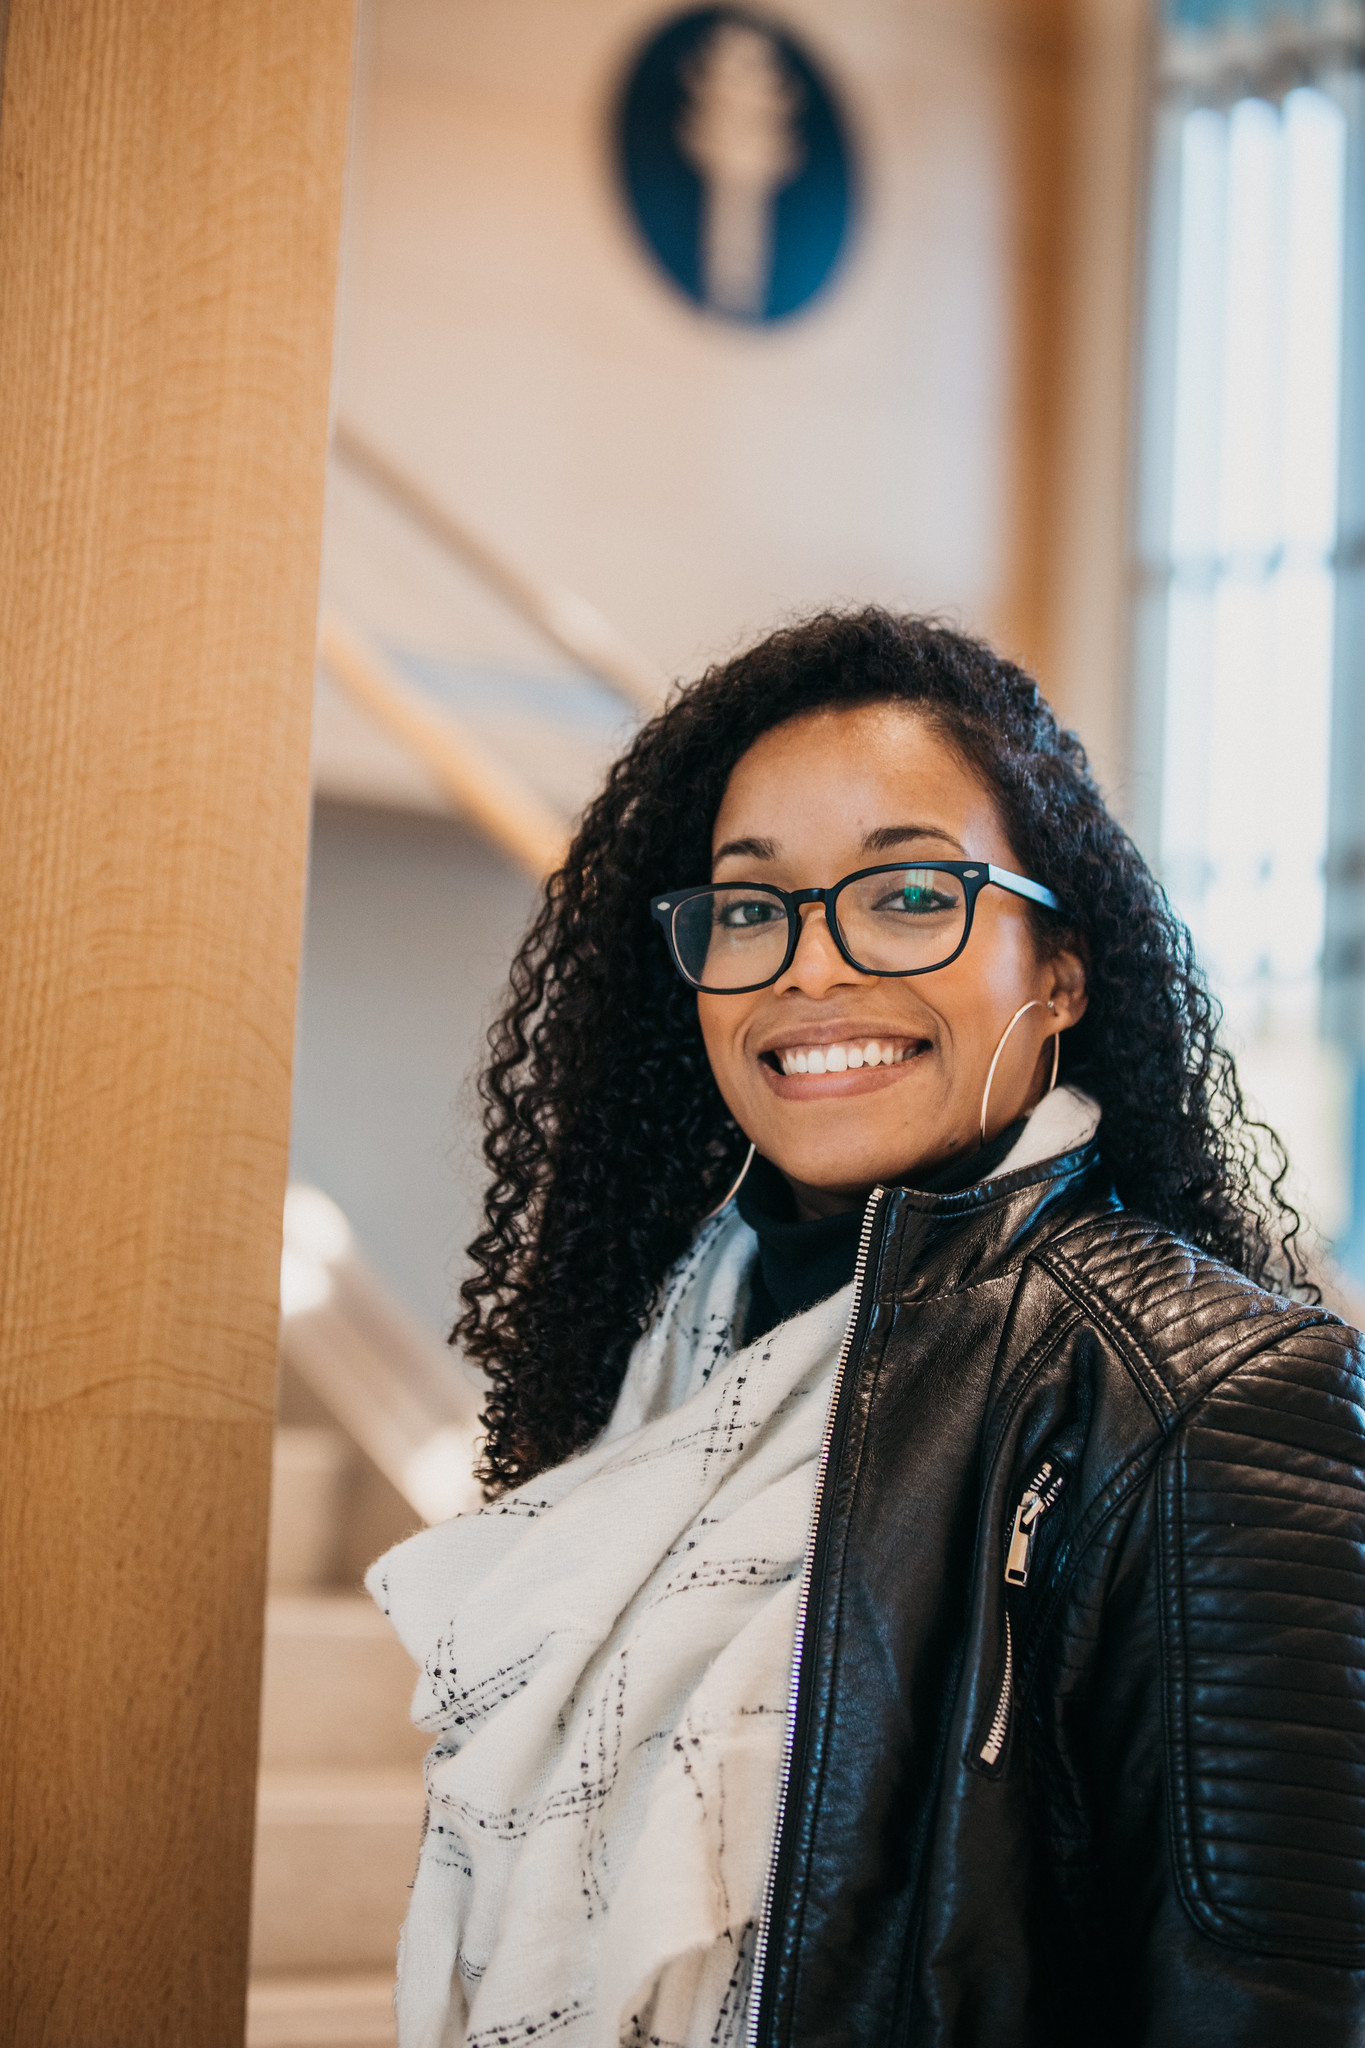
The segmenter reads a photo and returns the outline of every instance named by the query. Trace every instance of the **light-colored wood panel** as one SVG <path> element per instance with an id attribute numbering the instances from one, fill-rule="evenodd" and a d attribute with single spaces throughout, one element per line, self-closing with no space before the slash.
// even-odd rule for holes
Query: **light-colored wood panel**
<path id="1" fill-rule="evenodd" d="M 1129 721 L 1129 520 L 1138 255 L 1146 168 L 1145 132 L 1156 20 L 1147 0 L 1082 0 L 1071 177 L 1073 192 L 1065 403 L 1058 444 L 1054 619 L 1049 693 L 1064 717 L 1080 726 L 1103 785 L 1130 826 L 1133 792 Z"/>
<path id="2" fill-rule="evenodd" d="M 331 313 L 314 288 L 334 262 L 332 184 L 340 124 L 315 47 L 320 35 L 345 50 L 344 3 L 311 9 L 242 5 L 15 6 L 11 20 L 0 163 L 0 386 L 8 394 L 0 460 L 0 653 L 8 686 L 0 767 L 6 794 L 6 1041 L 17 1135 L 43 1138 L 0 1157 L 11 1407 L 68 1402 L 230 1416 L 261 1402 L 260 1358 L 273 1313 L 273 1253 L 256 1243 L 249 1283 L 220 1256 L 220 1236 L 250 1236 L 248 1213 L 283 1172 L 286 1098 L 305 795 L 297 773 L 310 707 L 299 680 L 313 634 L 321 423 Z M 212 1321 L 218 1338 L 192 1378 L 185 1370 L 186 1340 Z M 112 1164 L 155 1196 L 133 1206 L 109 1198 Z M 219 1230 L 204 1230 L 204 1186 L 214 1185 Z M 22 1173 L 24 1199 L 11 1210 L 8 1180 Z"/>
<path id="3" fill-rule="evenodd" d="M 0 778 L 7 830 L 0 884 L 5 1125 L 0 1154 L 0 1479 L 6 1563 L 0 1594 L 0 2042 L 107 2046 L 240 2041 L 281 1209 L 307 805 L 308 732 L 335 269 L 350 63 L 351 0 L 11 0 L 0 116 Z"/>
<path id="4" fill-rule="evenodd" d="M 1001 67 L 1002 127 L 1006 148 L 1005 210 L 1010 340 L 1009 458 L 1007 564 L 994 624 L 1005 649 L 1048 683 L 1056 639 L 1055 590 L 1058 501 L 1058 444 L 1065 410 L 1073 232 L 1078 0 L 1012 0 L 998 9 L 1006 60 Z"/>
<path id="5" fill-rule="evenodd" d="M 261 1650 L 254 1530 L 265 1526 L 271 1425 L 225 1426 L 161 1417 L 74 1416 L 58 1411 L 5 1418 L 0 1526 L 6 1561 L 0 1706 L 5 1730 L 0 1880 L 0 2041 L 21 2048 L 224 2048 L 242 2039 Z"/>
<path id="6" fill-rule="evenodd" d="M 1010 501 L 1007 571 L 993 625 L 1003 645 L 1035 671 L 1062 718 L 1079 727 L 1103 779 L 1122 800 L 1126 773 L 1127 519 L 1134 268 L 1150 10 L 1146 0 L 999 0 L 999 21 L 1007 43 L 1002 76 L 1009 167 L 1007 240 L 1011 309 Z"/>

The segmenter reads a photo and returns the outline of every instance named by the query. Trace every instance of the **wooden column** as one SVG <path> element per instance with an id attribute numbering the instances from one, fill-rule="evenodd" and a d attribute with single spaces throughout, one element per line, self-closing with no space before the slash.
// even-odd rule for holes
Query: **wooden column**
<path id="1" fill-rule="evenodd" d="M 1138 314 L 1138 253 L 1142 238 L 1151 40 L 1159 19 L 1149 0 L 1081 0 L 1073 74 L 1075 107 L 1070 141 L 1070 245 L 1064 345 L 1064 389 L 1057 443 L 1048 692 L 1062 716 L 1079 726 L 1102 782 L 1125 817 L 1134 783 L 1129 699 L 1131 567 L 1129 521 Z"/>
<path id="2" fill-rule="evenodd" d="M 1007 149 L 1005 239 L 1011 287 L 1011 424 L 1008 564 L 998 629 L 1005 648 L 1047 683 L 1055 639 L 1054 592 L 1058 510 L 1059 444 L 1065 407 L 1075 195 L 1072 180 L 1074 158 L 1077 0 L 1000 0 L 999 19 L 1007 66 L 1004 131 Z"/>
<path id="3" fill-rule="evenodd" d="M 0 1212 L 0 2042 L 27 2048 L 212 2048 L 242 2039 L 279 1250 L 307 807 L 308 732 L 336 257 L 350 70 L 350 0 L 11 0 L 0 112 L 0 1039 L 4 1056 Z"/>
<path id="4" fill-rule="evenodd" d="M 1135 274 L 1151 0 L 996 0 L 998 44 L 1003 60 L 1012 353 L 1009 548 L 1001 604 L 992 625 L 1004 646 L 1033 669 L 1062 717 L 1078 726 L 1104 781 L 1121 797 L 1130 772 L 1127 697 L 1129 617 L 1128 511 Z"/>

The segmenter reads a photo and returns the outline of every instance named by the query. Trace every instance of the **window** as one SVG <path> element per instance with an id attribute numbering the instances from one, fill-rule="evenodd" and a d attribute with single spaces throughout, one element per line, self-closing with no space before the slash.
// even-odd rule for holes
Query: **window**
<path id="1" fill-rule="evenodd" d="M 1365 786 L 1340 772 L 1339 750 L 1355 746 L 1342 705 L 1361 692 L 1347 521 L 1355 397 L 1348 351 L 1359 174 L 1365 17 L 1353 6 L 1228 7 L 1175 0 L 1168 13 L 1154 119 L 1136 540 L 1138 760 L 1146 807 L 1144 835 L 1220 997 L 1249 1090 L 1285 1137 L 1298 1172 L 1297 1191 L 1318 1229 L 1365 1262 L 1365 1199 L 1354 1205 L 1349 1085 L 1365 1004 L 1329 991 L 1328 1038 L 1321 1031 L 1325 976 L 1350 980 L 1351 961 L 1337 938 L 1352 859 L 1340 860 L 1342 834 L 1365 835 Z"/>

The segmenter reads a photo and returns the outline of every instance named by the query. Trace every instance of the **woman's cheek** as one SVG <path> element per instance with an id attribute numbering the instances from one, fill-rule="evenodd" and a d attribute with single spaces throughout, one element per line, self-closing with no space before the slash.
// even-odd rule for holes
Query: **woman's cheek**
<path id="1" fill-rule="evenodd" d="M 739 1020 L 716 1013 L 715 1006 L 720 999 L 698 996 L 698 1010 L 704 1045 L 713 1076 L 727 1105 L 733 1112 L 744 1091 L 746 1059 L 736 1037 L 735 1026 Z"/>

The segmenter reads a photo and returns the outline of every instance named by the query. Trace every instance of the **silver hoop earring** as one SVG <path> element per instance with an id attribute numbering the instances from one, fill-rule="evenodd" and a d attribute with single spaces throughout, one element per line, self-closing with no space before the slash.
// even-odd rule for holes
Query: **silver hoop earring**
<path id="1" fill-rule="evenodd" d="M 756 1155 L 756 1144 L 751 1142 L 747 1155 L 737 1177 L 720 1202 L 701 1219 L 703 1223 L 712 1220 L 721 1213 L 737 1194 L 745 1179 Z"/>
<path id="2" fill-rule="evenodd" d="M 1041 999 L 1033 999 L 1020 1007 L 1011 1018 L 999 1040 L 989 1068 L 982 1100 L 980 1127 L 980 1139 L 983 1146 L 986 1141 L 988 1103 L 995 1072 L 1004 1047 L 1017 1023 L 1033 1007 L 1046 1007 L 1050 1012 L 1055 1009 L 1052 1001 L 1044 1005 Z M 1060 1059 L 1060 1031 L 1053 1035 L 1053 1061 L 1048 1093 L 1052 1092 L 1056 1085 Z"/>

